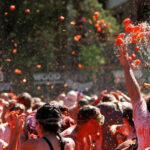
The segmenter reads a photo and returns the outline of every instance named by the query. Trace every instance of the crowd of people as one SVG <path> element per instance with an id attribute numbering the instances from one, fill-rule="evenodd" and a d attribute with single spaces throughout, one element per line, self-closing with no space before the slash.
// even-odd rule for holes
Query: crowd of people
<path id="1" fill-rule="evenodd" d="M 150 149 L 150 96 L 142 93 L 139 85 L 133 73 L 133 71 L 128 61 L 128 54 L 125 50 L 121 50 L 119 58 L 123 67 L 127 89 L 129 96 L 120 91 L 110 91 L 104 90 L 98 95 L 88 96 L 73 90 L 70 91 L 66 94 L 62 93 L 54 100 L 52 100 L 47 103 L 43 102 L 39 97 L 33 97 L 30 93 L 24 92 L 20 94 L 8 93 L 1 93 L 0 96 L 0 150 L 77 150 L 146 150 Z"/>

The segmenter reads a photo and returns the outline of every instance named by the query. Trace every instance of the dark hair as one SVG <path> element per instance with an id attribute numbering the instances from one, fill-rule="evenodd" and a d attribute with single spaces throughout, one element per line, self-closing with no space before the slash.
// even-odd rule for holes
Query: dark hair
<path id="1" fill-rule="evenodd" d="M 115 96 L 112 95 L 112 94 L 108 94 L 104 96 L 103 95 L 102 102 L 110 102 L 117 101 L 115 97 Z"/>
<path id="2" fill-rule="evenodd" d="M 94 106 L 89 105 L 85 105 L 87 106 L 84 106 L 81 108 L 80 109 L 78 113 L 78 114 L 77 118 L 79 123 L 85 123 L 91 119 L 96 119 L 97 117 L 100 113 L 98 108 Z"/>
<path id="3" fill-rule="evenodd" d="M 19 110 L 20 111 L 19 114 L 23 113 L 25 110 L 25 106 L 23 104 L 17 103 L 13 105 L 9 108 L 9 111 L 18 111 Z"/>
<path id="4" fill-rule="evenodd" d="M 79 107 L 81 107 L 88 104 L 89 103 L 87 99 L 83 98 L 81 99 L 80 99 L 78 103 Z"/>
<path id="5" fill-rule="evenodd" d="M 132 108 L 128 107 L 125 107 L 123 111 L 123 118 L 127 119 L 129 123 L 133 128 L 134 126 L 133 115 Z"/>
<path id="6" fill-rule="evenodd" d="M 42 104 L 44 103 L 39 102 L 34 104 L 33 103 L 32 109 L 33 111 L 37 110 L 44 105 Z"/>
<path id="7" fill-rule="evenodd" d="M 60 122 L 61 118 L 61 114 L 59 108 L 52 104 L 46 103 L 48 104 L 43 105 L 37 112 L 36 115 L 36 119 L 43 127 L 45 131 L 49 131 L 55 133 L 57 133 L 59 130 L 61 126 Z"/>
<path id="8" fill-rule="evenodd" d="M 28 109 L 31 107 L 32 103 L 32 97 L 29 93 L 25 92 L 23 94 L 22 92 L 19 96 L 18 94 L 17 101 L 17 102 L 23 104 L 27 110 Z"/>
<path id="9" fill-rule="evenodd" d="M 145 99 L 145 100 L 147 104 L 147 108 L 150 113 L 150 94 L 148 94 L 146 98 Z"/>

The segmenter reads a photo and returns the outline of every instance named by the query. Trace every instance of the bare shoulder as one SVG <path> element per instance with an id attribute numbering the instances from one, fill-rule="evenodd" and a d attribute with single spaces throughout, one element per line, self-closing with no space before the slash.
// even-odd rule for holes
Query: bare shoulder
<path id="1" fill-rule="evenodd" d="M 75 143 L 73 139 L 71 138 L 63 138 L 65 143 L 65 150 L 74 150 L 75 148 Z"/>
<path id="2" fill-rule="evenodd" d="M 70 136 L 76 127 L 76 125 L 74 125 L 70 127 L 65 130 L 59 134 L 64 137 Z"/>
<path id="3" fill-rule="evenodd" d="M 39 147 L 38 146 L 41 142 L 43 140 L 39 139 L 31 139 L 29 140 L 28 140 L 22 144 L 21 149 L 22 150 L 34 150 L 37 148 L 35 147 Z"/>

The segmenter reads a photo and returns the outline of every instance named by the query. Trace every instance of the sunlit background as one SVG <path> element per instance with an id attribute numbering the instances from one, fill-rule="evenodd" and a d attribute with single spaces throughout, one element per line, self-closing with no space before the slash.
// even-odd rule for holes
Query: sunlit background
<path id="1" fill-rule="evenodd" d="M 119 33 L 124 32 L 124 26 L 122 22 L 126 18 L 130 18 L 133 24 L 137 25 L 146 21 L 149 23 L 150 19 L 150 0 L 67 0 L 37 0 L 7 0 L 3 1 L 1 0 L 0 3 L 0 92 L 5 92 L 3 91 L 18 93 L 26 91 L 35 96 L 39 96 L 43 99 L 53 99 L 62 92 L 67 92 L 71 89 L 82 92 L 88 95 L 93 94 L 97 94 L 104 89 L 111 90 L 120 90 L 126 92 L 126 90 L 124 82 L 123 71 L 117 58 L 117 47 L 115 43 L 116 38 Z M 149 59 L 150 55 L 150 46 L 147 45 L 145 53 L 142 56 L 142 65 L 135 68 L 135 75 L 139 82 L 144 93 L 147 93 L 149 89 L 144 86 L 144 83 L 150 83 Z M 150 31 L 149 25 L 147 24 L 148 29 L 147 32 Z M 141 46 L 142 42 L 138 45 Z"/>

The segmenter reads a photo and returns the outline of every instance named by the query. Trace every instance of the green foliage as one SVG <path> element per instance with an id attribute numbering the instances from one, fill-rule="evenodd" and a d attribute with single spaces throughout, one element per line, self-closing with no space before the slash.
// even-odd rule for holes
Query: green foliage
<path id="1" fill-rule="evenodd" d="M 105 63 L 105 58 L 102 54 L 102 52 L 104 49 L 104 45 L 102 44 L 100 45 L 92 45 L 88 47 L 82 47 L 81 56 L 81 63 L 85 66 L 97 66 L 104 65 Z"/>
<path id="2" fill-rule="evenodd" d="M 66 0 L 48 0 L 50 1 L 40 0 L 36 1 L 32 0 L 16 0 L 12 1 L 10 0 L 0 1 L 0 31 L 1 29 L 0 38 L 1 42 L 0 49 L 0 53 L 2 54 L 2 58 L 0 60 L 0 64 L 7 73 L 12 73 L 15 68 L 23 69 L 23 75 L 19 77 L 15 75 L 12 78 L 21 80 L 24 76 L 32 80 L 31 75 L 35 72 L 47 71 L 65 69 L 68 65 L 77 67 L 79 62 L 85 66 L 97 66 L 101 65 L 106 64 L 104 53 L 104 48 L 109 40 L 113 40 L 114 34 L 116 34 L 120 27 L 116 22 L 115 18 L 112 16 L 110 11 L 105 11 L 102 7 L 97 0 L 74 0 L 70 1 Z M 107 28 L 98 33 L 95 27 L 96 21 L 93 21 L 93 16 L 95 11 L 98 11 L 100 15 L 98 19 L 104 19 L 104 23 L 106 24 Z M 74 36 L 78 34 L 82 36 L 81 41 L 74 41 Z M 9 11 L 9 6 L 13 4 L 17 8 L 13 11 Z M 61 15 L 65 17 L 64 21 L 60 21 L 59 18 Z M 36 68 L 36 64 L 41 64 L 42 68 L 40 69 Z M 14 54 L 12 51 L 15 47 L 17 49 L 17 53 Z M 71 25 L 70 21 L 76 21 L 76 25 Z M 25 9 L 30 9 L 30 13 L 25 13 Z M 82 17 L 85 17 L 86 21 L 82 21 Z M 75 51 L 75 55 L 72 55 L 72 51 Z M 9 58 L 11 61 L 9 62 L 5 60 Z"/>

